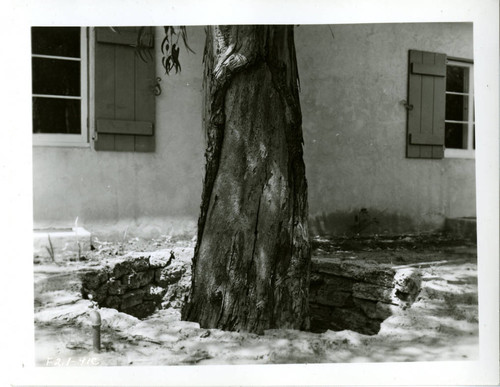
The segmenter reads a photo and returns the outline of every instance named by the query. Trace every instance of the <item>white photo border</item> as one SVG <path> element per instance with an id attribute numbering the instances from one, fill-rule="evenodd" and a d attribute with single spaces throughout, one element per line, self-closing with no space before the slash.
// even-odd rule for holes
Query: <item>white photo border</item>
<path id="1" fill-rule="evenodd" d="M 10 75 L 4 93 L 3 105 L 6 128 L 0 131 L 6 150 L 2 153 L 1 176 L 5 183 L 2 201 L 5 206 L 2 236 L 6 237 L 4 257 L 7 263 L 4 273 L 2 307 L 7 313 L 2 313 L 5 350 L 3 368 L 7 370 L 8 383 L 15 385 L 219 385 L 430 385 L 478 385 L 498 383 L 498 333 L 499 261 L 498 249 L 499 233 L 498 191 L 499 163 L 498 156 L 499 66 L 499 7 L 498 0 L 421 0 L 417 2 L 401 0 L 322 0 L 300 1 L 283 0 L 215 1 L 206 2 L 191 0 L 176 1 L 162 0 L 28 0 L 23 2 L 12 0 L 3 4 L 4 40 L 7 44 L 1 72 Z M 473 22 L 476 99 L 476 127 L 485 130 L 477 138 L 476 160 L 478 231 L 478 252 L 480 355 L 478 361 L 463 362 L 269 365 L 263 366 L 211 366 L 34 368 L 33 271 L 31 244 L 24 238 L 32 232 L 32 134 L 25 129 L 31 126 L 30 25 L 75 25 L 194 25 L 256 23 L 261 24 L 313 24 L 378 23 L 382 22 Z"/>

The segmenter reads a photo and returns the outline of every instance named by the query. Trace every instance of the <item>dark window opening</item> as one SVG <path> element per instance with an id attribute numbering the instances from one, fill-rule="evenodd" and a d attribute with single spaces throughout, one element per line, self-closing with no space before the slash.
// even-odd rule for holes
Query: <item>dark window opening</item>
<path id="1" fill-rule="evenodd" d="M 446 97 L 445 120 L 445 147 L 456 149 L 475 149 L 474 110 L 473 97 L 472 68 L 469 64 L 463 64 L 453 63 L 447 65 L 446 80 Z"/>
<path id="2" fill-rule="evenodd" d="M 81 79 L 82 73 L 81 50 L 81 29 L 77 27 L 33 27 L 31 31 L 32 45 L 32 82 L 33 104 L 33 133 L 68 134 L 81 134 Z"/>

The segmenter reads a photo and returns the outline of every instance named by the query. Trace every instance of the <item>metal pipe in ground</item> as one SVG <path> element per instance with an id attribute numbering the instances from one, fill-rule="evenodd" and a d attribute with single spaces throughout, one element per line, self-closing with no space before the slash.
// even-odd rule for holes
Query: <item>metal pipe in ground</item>
<path id="1" fill-rule="evenodd" d="M 93 330 L 93 347 L 94 351 L 99 352 L 100 352 L 101 346 L 101 318 L 100 313 L 96 310 L 92 310 L 90 313 L 90 317 L 91 323 Z"/>

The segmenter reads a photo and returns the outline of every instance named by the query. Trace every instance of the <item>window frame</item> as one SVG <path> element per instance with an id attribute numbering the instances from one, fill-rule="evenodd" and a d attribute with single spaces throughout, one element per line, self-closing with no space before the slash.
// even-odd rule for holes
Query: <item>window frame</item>
<path id="1" fill-rule="evenodd" d="M 468 135 L 467 138 L 467 149 L 449 148 L 444 147 L 444 158 L 454 158 L 475 159 L 475 149 L 473 148 L 474 134 L 474 124 L 475 126 L 474 117 L 474 64 L 473 60 L 453 57 L 447 57 L 446 66 L 450 65 L 469 68 L 469 81 L 468 106 L 473 108 L 469 108 L 467 124 Z M 445 116 L 445 122 L 455 122 L 457 121 L 446 120 Z M 447 90 L 445 93 L 448 94 Z"/>
<path id="2" fill-rule="evenodd" d="M 80 61 L 80 93 L 81 123 L 81 134 L 49 133 L 32 133 L 33 146 L 77 147 L 90 147 L 89 134 L 89 45 L 89 35 L 87 27 L 80 27 L 81 31 L 80 36 L 80 58 L 69 58 L 57 56 L 45 55 L 39 55 L 31 53 L 31 58 L 36 57 L 53 58 L 51 57 L 67 60 L 71 60 Z M 57 96 L 57 98 L 69 98 L 65 97 Z M 32 93 L 32 97 L 38 95 Z M 74 97 L 73 97 L 70 99 L 78 99 Z"/>

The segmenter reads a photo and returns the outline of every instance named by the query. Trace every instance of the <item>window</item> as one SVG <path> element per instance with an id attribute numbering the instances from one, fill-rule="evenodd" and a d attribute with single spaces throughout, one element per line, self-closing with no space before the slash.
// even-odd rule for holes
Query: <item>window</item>
<path id="1" fill-rule="evenodd" d="M 92 138 L 93 149 L 97 151 L 114 151 L 155 152 L 155 60 L 144 61 L 135 51 L 141 27 L 102 27 L 89 29 L 82 27 L 32 27 L 32 89 L 33 111 L 33 145 L 58 146 L 79 146 L 90 147 Z M 141 47 L 152 51 L 154 44 L 154 27 L 142 28 Z"/>
<path id="2" fill-rule="evenodd" d="M 475 146 L 474 109 L 473 82 L 473 67 L 472 63 L 454 60 L 449 59 L 447 64 L 446 87 L 445 139 L 445 157 L 473 157 Z"/>
<path id="3" fill-rule="evenodd" d="M 31 31 L 32 35 L 32 102 L 33 124 L 33 145 L 76 146 L 88 146 L 87 111 L 87 42 L 86 29 L 79 27 L 33 27 Z"/>
<path id="4" fill-rule="evenodd" d="M 407 141 L 406 154 L 408 158 L 419 158 L 440 159 L 444 157 L 474 157 L 474 120 L 473 97 L 473 74 L 471 61 L 459 60 L 448 58 L 445 54 L 410 50 L 409 55 L 408 88 L 408 101 L 405 105 L 408 110 Z"/>

